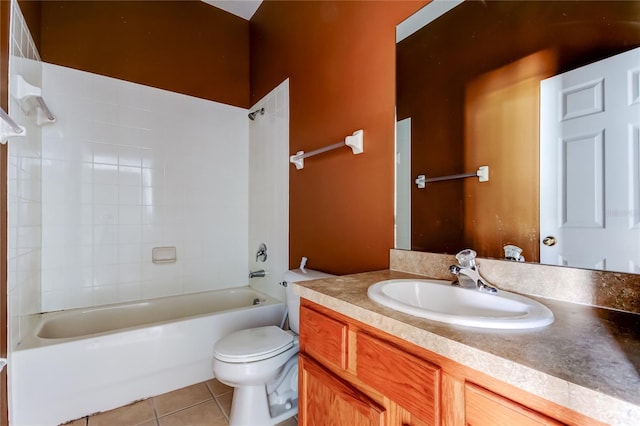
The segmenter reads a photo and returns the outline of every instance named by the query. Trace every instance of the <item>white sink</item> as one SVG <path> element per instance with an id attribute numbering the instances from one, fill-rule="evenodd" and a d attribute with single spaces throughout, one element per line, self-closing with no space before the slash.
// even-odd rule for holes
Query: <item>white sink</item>
<path id="1" fill-rule="evenodd" d="M 451 281 L 420 279 L 396 279 L 378 282 L 368 288 L 368 297 L 379 304 L 401 312 L 439 322 L 476 327 L 500 329 L 524 329 L 540 327 L 550 324 L 554 321 L 553 313 L 545 306 L 535 300 L 516 294 L 500 290 L 494 294 L 484 293 L 451 285 Z"/>

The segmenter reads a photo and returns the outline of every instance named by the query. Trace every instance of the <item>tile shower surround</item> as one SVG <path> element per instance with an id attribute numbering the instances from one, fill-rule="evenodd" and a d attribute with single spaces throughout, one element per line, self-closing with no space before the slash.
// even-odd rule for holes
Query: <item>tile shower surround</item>
<path id="1" fill-rule="evenodd" d="M 54 125 L 43 127 L 42 144 L 42 310 L 46 311 L 156 297 L 246 284 L 248 200 L 248 130 L 246 113 L 244 109 L 44 63 L 43 68 L 44 95 L 58 119 Z M 151 249 L 157 246 L 177 246 L 178 262 L 169 264 L 152 264 Z"/>
<path id="2" fill-rule="evenodd" d="M 25 314 L 199 291 L 246 284 L 246 269 L 248 230 L 248 129 L 246 113 L 243 109 L 53 65 L 22 59 L 23 65 L 42 69 L 43 96 L 58 119 L 55 124 L 42 126 L 42 141 L 19 141 L 10 159 L 11 213 L 15 271 L 27 272 L 22 265 L 29 264 L 31 275 L 18 283 L 21 293 L 33 286 L 29 300 L 41 301 Z M 151 262 L 151 248 L 157 246 L 177 246 L 178 262 L 157 266 Z M 21 261 L 19 255 L 31 254 L 29 261 Z M 18 222 L 26 218 L 34 220 L 24 226 Z M 40 130 L 35 126 L 32 136 Z"/>
<path id="3" fill-rule="evenodd" d="M 28 137 L 12 138 L 8 145 L 8 248 L 7 263 L 8 269 L 7 300 L 9 323 L 8 344 L 12 349 L 20 340 L 21 336 L 28 327 L 26 319 L 29 314 L 39 312 L 41 303 L 40 278 L 41 202 L 42 198 L 40 182 L 41 176 L 40 158 L 41 144 L 40 129 L 14 98 L 9 97 L 9 115 L 26 128 Z M 42 71 L 39 63 L 40 57 L 17 2 L 13 0 L 11 4 L 11 13 L 9 53 L 12 59 L 9 64 L 9 75 L 21 74 L 34 85 L 41 86 L 42 80 Z"/>

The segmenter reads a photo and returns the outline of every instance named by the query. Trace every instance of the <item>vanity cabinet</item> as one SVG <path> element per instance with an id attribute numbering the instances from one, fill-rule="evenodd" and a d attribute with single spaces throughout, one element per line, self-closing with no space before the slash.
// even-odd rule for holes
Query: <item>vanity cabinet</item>
<path id="1" fill-rule="evenodd" d="M 303 298 L 300 313 L 299 426 L 331 425 L 446 426 L 546 425 L 601 425 L 601 423 L 492 378 L 448 359 L 309 301 Z"/>

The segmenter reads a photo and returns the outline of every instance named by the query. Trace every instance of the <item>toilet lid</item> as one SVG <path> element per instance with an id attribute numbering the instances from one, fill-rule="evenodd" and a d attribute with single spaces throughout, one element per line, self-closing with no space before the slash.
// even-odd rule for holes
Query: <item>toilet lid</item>
<path id="1" fill-rule="evenodd" d="M 226 336 L 217 341 L 214 347 L 214 355 L 218 360 L 235 363 L 256 361 L 269 358 L 278 354 L 292 347 L 294 343 L 294 336 L 276 326 L 265 326 L 237 331 Z"/>

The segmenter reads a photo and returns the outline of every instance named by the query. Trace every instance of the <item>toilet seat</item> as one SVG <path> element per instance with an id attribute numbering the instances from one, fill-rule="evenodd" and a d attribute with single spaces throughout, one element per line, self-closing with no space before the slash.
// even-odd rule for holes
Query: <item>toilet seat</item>
<path id="1" fill-rule="evenodd" d="M 228 335 L 217 341 L 214 347 L 214 357 L 221 361 L 232 363 L 245 363 L 263 360 L 277 355 L 293 347 L 294 343 L 294 335 L 281 329 L 276 326 L 265 326 L 237 331 Z"/>

